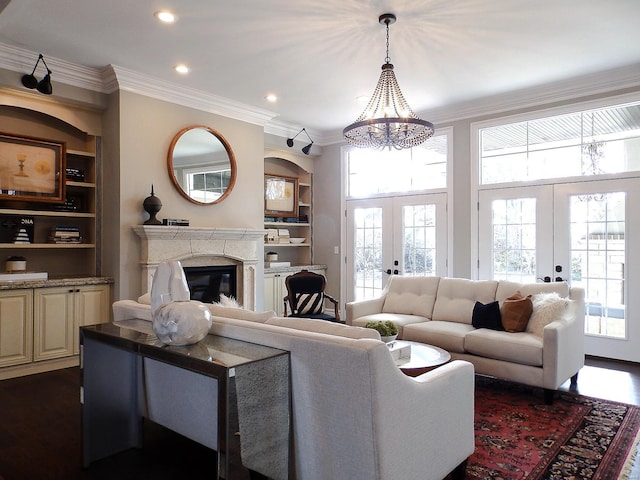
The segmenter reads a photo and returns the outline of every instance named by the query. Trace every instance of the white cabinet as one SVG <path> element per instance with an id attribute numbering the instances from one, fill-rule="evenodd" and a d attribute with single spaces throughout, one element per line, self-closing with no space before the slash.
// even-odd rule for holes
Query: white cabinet
<path id="1" fill-rule="evenodd" d="M 34 361 L 39 361 L 73 355 L 73 291 L 66 287 L 59 288 L 47 288 L 35 290 L 34 301 Z"/>
<path id="2" fill-rule="evenodd" d="M 300 269 L 275 272 L 267 272 L 264 276 L 264 310 L 268 311 L 271 310 L 275 311 L 278 316 L 284 316 L 284 298 L 287 294 L 286 283 L 285 284 L 286 277 L 299 271 L 303 268 L 298 268 Z M 327 274 L 325 268 L 317 268 L 305 267 L 306 270 L 323 275 Z M 290 309 L 287 313 L 291 314 Z"/>
<path id="3" fill-rule="evenodd" d="M 0 292 L 0 367 L 4 367 L 30 363 L 32 359 L 33 325 L 32 317 L 33 289 L 17 289 Z"/>
<path id="4" fill-rule="evenodd" d="M 284 316 L 284 298 L 286 294 L 285 278 L 292 273 L 288 272 L 286 273 L 266 273 L 264 276 L 264 310 L 268 311 L 271 310 L 275 311 L 278 316 Z"/>
<path id="5" fill-rule="evenodd" d="M 79 326 L 109 322 L 111 318 L 111 283 L 88 283 L 80 285 L 73 285 L 67 280 L 49 280 L 54 285 L 34 288 L 0 290 L 0 380 L 33 373 L 39 373 L 58 368 L 70 367 L 78 364 L 79 342 Z"/>
<path id="6" fill-rule="evenodd" d="M 109 322 L 111 317 L 111 290 L 109 285 L 89 285 L 78 287 L 74 293 L 74 339 L 73 343 L 74 347 L 74 354 L 79 354 L 79 327 L 89 325 Z"/>
<path id="7" fill-rule="evenodd" d="M 110 288 L 106 285 L 80 286 L 48 288 L 36 289 L 34 299 L 34 361 L 38 361 L 78 354 L 79 350 L 78 330 L 80 326 L 105 322 L 109 320 Z"/>

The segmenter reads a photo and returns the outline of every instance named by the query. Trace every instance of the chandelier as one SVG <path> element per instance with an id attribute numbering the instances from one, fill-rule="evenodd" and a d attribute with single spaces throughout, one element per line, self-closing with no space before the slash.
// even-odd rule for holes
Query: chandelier
<path id="1" fill-rule="evenodd" d="M 382 71 L 373 95 L 363 113 L 350 125 L 343 129 L 343 135 L 348 143 L 357 147 L 376 149 L 380 150 L 386 147 L 398 149 L 411 148 L 424 142 L 434 134 L 434 127 L 432 123 L 421 119 L 415 115 L 404 98 L 396 79 L 389 55 L 389 25 L 395 23 L 396 15 L 387 12 L 379 17 L 379 23 L 386 25 L 386 53 L 385 62 L 382 66 Z"/>

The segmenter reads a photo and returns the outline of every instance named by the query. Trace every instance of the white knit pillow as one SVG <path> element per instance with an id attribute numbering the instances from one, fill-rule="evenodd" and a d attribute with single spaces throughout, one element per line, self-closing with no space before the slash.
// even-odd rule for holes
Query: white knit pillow
<path id="1" fill-rule="evenodd" d="M 565 313 L 571 301 L 570 298 L 562 297 L 553 291 L 552 293 L 541 293 L 532 296 L 533 312 L 529 320 L 526 331 L 541 337 L 543 336 L 543 330 L 545 326 L 554 321 L 563 319 Z"/>

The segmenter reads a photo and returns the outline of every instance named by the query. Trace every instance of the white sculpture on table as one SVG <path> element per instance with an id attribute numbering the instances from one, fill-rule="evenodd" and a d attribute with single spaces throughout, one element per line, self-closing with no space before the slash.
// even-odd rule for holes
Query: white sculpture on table
<path id="1" fill-rule="evenodd" d="M 153 279 L 151 293 L 152 328 L 154 333 L 160 341 L 168 345 L 187 345 L 199 342 L 207 335 L 212 323 L 212 318 L 209 309 L 200 301 L 190 300 L 190 294 L 185 274 L 179 261 L 162 263 L 158 266 Z"/>

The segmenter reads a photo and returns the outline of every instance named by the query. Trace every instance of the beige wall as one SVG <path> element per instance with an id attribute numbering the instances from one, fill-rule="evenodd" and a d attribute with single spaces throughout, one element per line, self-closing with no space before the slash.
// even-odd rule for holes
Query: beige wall
<path id="1" fill-rule="evenodd" d="M 141 224 L 148 218 L 142 207 L 142 202 L 150 193 L 152 183 L 156 195 L 164 204 L 157 218 L 188 218 L 191 226 L 263 229 L 263 174 L 264 131 L 263 127 L 185 107 L 144 96 L 121 91 L 118 96 L 118 138 L 113 141 L 119 145 L 119 155 L 105 160 L 105 169 L 110 169 L 110 162 L 116 162 L 115 168 L 119 168 L 119 192 L 112 191 L 106 185 L 104 199 L 106 218 L 120 217 L 117 223 L 111 221 L 109 228 L 115 223 L 119 229 L 119 251 L 105 251 L 105 272 L 113 271 L 117 279 L 114 298 L 136 298 L 140 293 L 139 241 L 130 227 Z M 190 203 L 176 191 L 169 177 L 167 166 L 167 153 L 173 136 L 184 127 L 198 124 L 206 125 L 218 131 L 229 143 L 235 155 L 238 169 L 235 186 L 230 195 L 221 204 L 205 206 Z M 104 176 L 115 182 L 111 171 Z M 119 203 L 117 216 L 112 204 Z M 113 237 L 111 232 L 105 232 L 107 238 Z"/>

